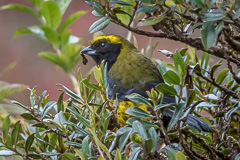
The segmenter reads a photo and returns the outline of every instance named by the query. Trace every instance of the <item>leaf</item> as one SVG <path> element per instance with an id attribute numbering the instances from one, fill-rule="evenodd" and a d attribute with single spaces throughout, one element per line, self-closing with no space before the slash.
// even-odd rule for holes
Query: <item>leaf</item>
<path id="1" fill-rule="evenodd" d="M 116 152 L 116 160 L 122 160 L 122 156 L 121 153 L 117 147 Z"/>
<path id="2" fill-rule="evenodd" d="M 0 156 L 5 156 L 3 157 L 15 155 L 16 153 L 12 151 L 8 150 L 0 150 Z"/>
<path id="3" fill-rule="evenodd" d="M 42 114 L 42 118 L 43 118 L 47 115 L 48 111 L 56 105 L 56 102 L 55 101 L 51 101 L 49 102 L 44 106 Z"/>
<path id="4" fill-rule="evenodd" d="M 40 155 L 51 156 L 55 156 L 59 155 L 59 153 L 51 152 L 41 152 Z"/>
<path id="5" fill-rule="evenodd" d="M 196 96 L 196 90 L 192 90 L 189 95 L 187 99 L 186 107 L 189 107 L 193 102 Z"/>
<path id="6" fill-rule="evenodd" d="M 181 80 L 182 83 L 183 81 L 183 77 L 185 77 L 186 73 L 186 66 L 181 55 L 178 51 L 175 51 L 174 55 L 173 56 L 174 64 L 176 69 L 177 69 L 179 76 Z"/>
<path id="7" fill-rule="evenodd" d="M 43 16 L 44 17 L 46 22 L 46 26 L 47 26 L 52 29 L 55 30 L 57 29 L 61 21 L 61 12 L 58 4 L 54 1 L 44 1 L 41 6 L 40 11 Z"/>
<path id="8" fill-rule="evenodd" d="M 228 121 L 233 113 L 238 110 L 240 110 L 240 106 L 236 107 L 235 107 L 231 109 L 226 113 L 225 113 L 224 117 L 226 121 Z"/>
<path id="9" fill-rule="evenodd" d="M 184 108 L 185 104 L 183 103 L 181 103 L 177 105 L 172 117 L 168 125 L 167 131 L 168 130 L 169 131 L 178 121 L 183 112 L 185 107 Z"/>
<path id="10" fill-rule="evenodd" d="M 137 132 L 141 137 L 143 141 L 144 139 L 144 141 L 148 139 L 147 133 L 142 124 L 138 121 L 134 121 L 132 125 L 133 132 Z"/>
<path id="11" fill-rule="evenodd" d="M 133 5 L 129 3 L 124 1 L 116 0 L 111 0 L 108 2 L 113 3 L 114 3 L 122 5 L 132 6 Z"/>
<path id="12" fill-rule="evenodd" d="M 14 126 L 14 128 L 12 132 L 12 141 L 13 145 L 16 145 L 18 140 L 20 131 L 21 129 L 21 125 L 20 121 L 17 121 Z"/>
<path id="13" fill-rule="evenodd" d="M 226 12 L 222 9 L 218 9 L 216 10 L 212 11 L 214 12 L 205 13 L 203 16 L 203 21 L 216 21 L 224 19 L 226 15 Z"/>
<path id="14" fill-rule="evenodd" d="M 122 152 L 123 148 L 125 147 L 128 140 L 131 134 L 132 130 L 130 130 L 126 132 L 120 137 L 119 141 L 118 146 L 119 151 Z"/>
<path id="15" fill-rule="evenodd" d="M 0 101 L 3 100 L 3 99 L 8 97 L 18 92 L 20 92 L 28 88 L 28 86 L 21 84 L 14 84 L 4 83 L 4 85 L 0 85 Z"/>
<path id="16" fill-rule="evenodd" d="M 24 113 L 20 115 L 22 116 L 20 117 L 22 117 L 27 120 L 34 120 L 35 118 L 32 114 L 28 113 Z"/>
<path id="17" fill-rule="evenodd" d="M 88 127 L 90 127 L 90 125 L 89 120 L 86 119 L 78 113 L 75 109 L 72 109 L 68 107 L 66 108 L 74 115 L 78 118 L 79 122 L 80 122 L 84 125 Z"/>
<path id="18" fill-rule="evenodd" d="M 1 68 L 0 75 L 0 76 L 12 70 L 17 64 L 17 62 L 15 61 L 11 63 L 2 69 Z"/>
<path id="19" fill-rule="evenodd" d="M 136 149 L 135 147 L 133 151 L 132 151 L 128 160 L 137 160 L 138 156 L 142 149 L 141 147 L 136 147 Z"/>
<path id="20" fill-rule="evenodd" d="M 133 143 L 142 144 L 142 140 L 141 136 L 139 136 L 137 132 L 134 132 L 130 135 L 130 139 Z"/>
<path id="21" fill-rule="evenodd" d="M 126 124 L 132 125 L 135 120 L 136 122 L 136 120 L 140 122 L 143 126 L 145 129 L 146 130 L 150 129 L 151 127 L 158 128 L 159 128 L 158 125 L 148 121 L 143 120 L 139 118 L 133 117 L 129 118 L 126 122 Z"/>
<path id="22" fill-rule="evenodd" d="M 177 151 L 176 156 L 175 155 L 176 160 L 187 160 L 185 156 L 181 151 Z"/>
<path id="23" fill-rule="evenodd" d="M 131 107 L 129 108 L 124 112 L 130 115 L 134 116 L 138 118 L 153 118 L 153 116 L 149 113 L 143 110 L 138 107 Z"/>
<path id="24" fill-rule="evenodd" d="M 159 8 L 156 6 L 147 6 L 141 5 L 143 6 L 138 7 L 137 12 L 142 12 L 147 13 L 154 12 Z"/>
<path id="25" fill-rule="evenodd" d="M 145 146 L 147 154 L 148 153 L 150 153 L 153 147 L 153 140 L 152 139 L 147 139 L 145 142 Z"/>
<path id="26" fill-rule="evenodd" d="M 78 160 L 78 158 L 73 155 L 75 154 L 69 153 L 63 153 L 63 154 L 59 156 L 58 160 Z"/>
<path id="27" fill-rule="evenodd" d="M 9 130 L 10 126 L 10 117 L 9 119 L 10 115 L 9 115 L 5 117 L 3 123 L 2 132 L 3 130 L 3 141 L 6 142 Z"/>
<path id="28" fill-rule="evenodd" d="M 34 141 L 34 138 L 35 134 L 34 133 L 30 135 L 29 135 L 26 141 L 25 147 L 25 151 L 28 153 L 29 150 Z"/>
<path id="29" fill-rule="evenodd" d="M 229 72 L 229 69 L 227 68 L 225 69 L 223 69 L 218 76 L 216 80 L 216 83 L 221 84 L 226 77 Z"/>
<path id="30" fill-rule="evenodd" d="M 78 12 L 71 14 L 63 23 L 60 27 L 59 30 L 59 32 L 62 32 L 70 25 L 76 20 L 87 12 L 83 11 L 78 11 Z"/>
<path id="31" fill-rule="evenodd" d="M 2 6 L 0 9 L 1 10 L 12 9 L 21 11 L 27 13 L 34 15 L 36 17 L 38 17 L 37 13 L 36 13 L 31 9 L 23 5 L 17 4 L 9 4 Z"/>
<path id="32" fill-rule="evenodd" d="M 100 91 L 101 89 L 102 88 L 98 85 L 90 83 L 87 79 L 85 79 L 82 81 L 89 89 L 98 90 Z"/>
<path id="33" fill-rule="evenodd" d="M 158 136 L 156 130 L 155 131 L 154 127 L 151 127 L 148 132 L 149 137 L 152 139 L 153 143 L 153 148 L 152 146 L 151 152 L 155 152 L 156 150 L 156 149 L 158 142 Z"/>
<path id="34" fill-rule="evenodd" d="M 72 0 L 58 0 L 57 2 L 60 8 L 62 16 L 64 14 L 66 10 L 69 6 L 69 4 L 70 4 Z"/>
<path id="35" fill-rule="evenodd" d="M 110 23 L 110 19 L 107 17 L 102 17 L 102 18 L 96 21 L 91 25 L 89 29 L 89 33 L 93 33 L 99 31 L 103 29 Z"/>
<path id="36" fill-rule="evenodd" d="M 239 153 L 235 156 L 234 160 L 240 160 L 240 153 Z"/>
<path id="37" fill-rule="evenodd" d="M 215 45 L 217 39 L 217 35 L 215 31 L 215 28 L 214 23 L 216 22 L 207 22 L 203 23 L 203 24 L 201 32 L 201 37 L 202 43 L 204 47 L 206 50 L 210 48 L 211 46 Z"/>
<path id="38" fill-rule="evenodd" d="M 161 104 L 157 105 L 154 107 L 154 111 L 158 110 L 163 108 L 172 107 L 176 105 L 176 103 L 170 103 L 166 104 Z"/>
<path id="39" fill-rule="evenodd" d="M 58 47 L 60 43 L 59 36 L 57 32 L 51 28 L 49 27 L 41 27 L 41 28 L 44 32 L 44 33 L 48 40 L 53 46 Z"/>
<path id="40" fill-rule="evenodd" d="M 38 55 L 55 64 L 61 66 L 63 66 L 63 63 L 60 59 L 59 61 L 59 57 L 56 53 L 52 52 L 40 52 Z"/>
<path id="41" fill-rule="evenodd" d="M 177 94 L 176 90 L 172 87 L 165 84 L 160 84 L 156 86 L 156 89 L 162 93 L 164 94 L 173 95 L 177 95 Z"/>
<path id="42" fill-rule="evenodd" d="M 170 147 L 166 146 L 165 148 L 167 151 L 168 156 L 169 160 L 175 160 L 175 158 L 177 151 L 173 149 Z"/>
<path id="43" fill-rule="evenodd" d="M 151 106 L 150 102 L 144 97 L 136 93 L 132 93 L 132 94 L 125 96 L 127 98 L 133 102 L 137 103 L 138 104 L 142 104 L 148 106 L 148 107 Z"/>
<path id="44" fill-rule="evenodd" d="M 159 70 L 162 76 L 164 73 L 166 73 L 167 70 L 165 65 L 164 64 L 161 60 L 156 60 L 156 61 L 159 66 Z"/>
<path id="45" fill-rule="evenodd" d="M 64 92 L 62 92 L 58 99 L 57 106 L 57 112 L 59 113 L 61 110 L 63 113 L 64 109 L 63 98 Z"/>
<path id="46" fill-rule="evenodd" d="M 174 72 L 170 70 L 168 70 L 163 76 L 164 80 L 168 83 L 171 84 L 180 85 L 180 79 L 178 75 Z"/>
<path id="47" fill-rule="evenodd" d="M 93 131 L 91 128 L 90 131 L 92 134 L 94 138 L 94 142 L 95 140 L 97 147 L 98 145 L 107 156 L 109 160 L 112 160 L 110 153 L 108 152 L 108 148 L 101 142 L 97 136 L 98 135 L 94 132 Z"/>
<path id="48" fill-rule="evenodd" d="M 157 16 L 153 16 L 149 18 L 142 20 L 136 25 L 140 26 L 151 26 L 156 24 L 160 22 L 164 19 L 164 15 L 159 15 Z"/>

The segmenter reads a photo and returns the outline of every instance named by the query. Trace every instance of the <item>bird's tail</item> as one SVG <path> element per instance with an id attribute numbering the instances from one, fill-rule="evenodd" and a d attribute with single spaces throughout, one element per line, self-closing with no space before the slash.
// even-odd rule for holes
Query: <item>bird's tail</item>
<path id="1" fill-rule="evenodd" d="M 214 132 L 213 128 L 211 127 L 205 122 L 197 117 L 194 116 L 190 114 L 189 113 L 187 117 L 186 124 L 187 124 L 192 127 L 198 130 L 199 131 Z M 163 113 L 163 121 L 168 120 L 170 120 L 173 115 L 174 111 L 172 110 L 164 110 Z"/>

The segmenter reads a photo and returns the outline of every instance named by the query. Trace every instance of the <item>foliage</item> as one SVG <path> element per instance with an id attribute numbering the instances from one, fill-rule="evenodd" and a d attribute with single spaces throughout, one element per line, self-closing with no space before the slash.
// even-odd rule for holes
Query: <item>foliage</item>
<path id="1" fill-rule="evenodd" d="M 94 8 L 93 15 L 100 17 L 89 29 L 90 32 L 95 32 L 107 26 L 111 21 L 126 28 L 135 33 L 155 37 L 167 38 L 183 42 L 191 46 L 178 50 L 173 53 L 165 50 L 160 50 L 172 60 L 172 65 L 160 60 L 152 59 L 157 65 L 166 83 L 158 86 L 148 94 L 149 98 L 147 99 L 137 94 L 128 95 L 129 100 L 146 105 L 153 108 L 154 113 L 150 114 L 138 108 L 130 108 L 125 112 L 132 116 L 122 128 L 116 124 L 116 112 L 118 100 L 114 100 L 106 94 L 108 89 L 106 68 L 104 64 L 95 68 L 85 79 L 78 70 L 78 80 L 74 83 L 76 91 L 72 91 L 63 85 L 59 84 L 61 92 L 58 101 L 50 101 L 45 90 L 40 96 L 36 94 L 36 88 L 32 89 L 30 95 L 30 107 L 16 101 L 12 102 L 27 111 L 20 116 L 30 124 L 20 120 L 11 126 L 9 116 L 4 119 L 2 130 L 0 156 L 18 155 L 26 159 L 100 159 L 115 159 L 119 160 L 126 159 L 134 160 L 139 159 L 174 159 L 178 160 L 191 159 L 239 159 L 240 146 L 239 141 L 240 126 L 239 112 L 240 108 L 239 99 L 239 75 L 233 68 L 235 63 L 239 68 L 238 45 L 239 1 L 214 1 L 190 0 L 186 1 L 178 0 L 157 1 L 147 0 L 131 1 L 109 0 L 111 1 L 85 1 Z M 73 14 L 60 25 L 62 15 L 71 1 L 57 1 L 29 0 L 35 5 L 35 10 L 16 4 L 10 4 L 0 8 L 5 9 L 17 9 L 31 14 L 37 17 L 42 25 L 17 30 L 15 35 L 30 33 L 34 34 L 51 43 L 57 54 L 46 52 L 40 54 L 45 58 L 62 67 L 67 73 L 71 73 L 72 69 L 80 59 L 78 53 L 81 47 L 77 42 L 71 43 L 70 31 L 65 29 L 84 12 Z M 209 118 L 201 118 L 216 129 L 214 133 L 200 133 L 195 129 L 185 125 L 185 117 L 190 113 L 199 116 L 203 113 L 207 114 Z M 163 127 L 160 109 L 176 108 L 174 114 L 167 128 Z M 174 95 L 178 98 L 175 103 L 167 104 L 160 104 L 164 93 Z M 152 47 L 150 42 L 146 49 L 145 55 L 151 58 L 157 44 Z M 201 39 L 189 37 L 196 28 L 201 28 Z M 148 32 L 141 30 L 141 26 L 151 26 L 156 30 L 160 30 L 163 32 Z M 209 65 L 211 55 L 223 58 L 213 66 Z M 143 14 L 147 16 L 138 23 L 138 28 L 133 27 L 132 22 Z M 195 48 L 203 51 L 201 58 L 196 56 Z M 91 82 L 92 75 L 97 81 L 97 85 Z M 68 96 L 69 100 L 64 100 L 64 95 Z M 223 70 L 219 67 L 228 67 Z M 227 65 L 222 64 L 226 61 Z"/>

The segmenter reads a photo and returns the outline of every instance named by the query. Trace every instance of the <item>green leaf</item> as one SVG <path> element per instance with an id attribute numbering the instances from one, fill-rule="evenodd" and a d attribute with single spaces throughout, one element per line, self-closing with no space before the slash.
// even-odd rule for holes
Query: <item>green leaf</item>
<path id="1" fill-rule="evenodd" d="M 217 39 L 217 35 L 215 31 L 215 25 L 214 27 L 215 22 L 207 22 L 203 23 L 203 24 L 201 32 L 201 37 L 202 43 L 204 47 L 206 50 L 210 48 L 211 46 L 215 45 Z"/>
<path id="2" fill-rule="evenodd" d="M 24 113 L 20 115 L 22 116 L 20 117 L 22 117 L 27 120 L 34 120 L 35 118 L 32 114 L 28 113 Z"/>
<path id="3" fill-rule="evenodd" d="M 21 107 L 26 110 L 30 111 L 30 109 L 24 105 L 19 102 L 18 102 L 14 100 L 12 100 L 11 103 L 15 104 Z"/>
<path id="4" fill-rule="evenodd" d="M 138 26 L 151 26 L 156 24 L 160 22 L 164 19 L 164 15 L 159 15 L 157 16 L 153 16 L 149 18 L 142 20 L 136 25 Z"/>
<path id="5" fill-rule="evenodd" d="M 174 72 L 170 70 L 168 70 L 163 76 L 164 80 L 168 83 L 171 84 L 180 85 L 180 79 L 178 75 Z"/>
<path id="6" fill-rule="evenodd" d="M 78 158 L 73 155 L 75 154 L 69 153 L 63 153 L 63 154 L 59 156 L 58 160 L 78 160 Z"/>
<path id="7" fill-rule="evenodd" d="M 76 20 L 87 12 L 84 11 L 79 11 L 75 13 L 70 15 L 63 23 L 59 29 L 59 32 L 62 32 L 70 25 Z"/>
<path id="8" fill-rule="evenodd" d="M 17 121 L 14 126 L 14 128 L 12 132 L 12 141 L 13 145 L 16 145 L 18 140 L 20 131 L 21 129 L 21 125 L 20 121 Z"/>
<path id="9" fill-rule="evenodd" d="M 0 156 L 4 156 L 5 157 L 15 155 L 16 153 L 12 151 L 8 150 L 0 150 Z"/>
<path id="10" fill-rule="evenodd" d="M 131 141 L 138 144 L 142 144 L 142 140 L 141 136 L 139 136 L 137 132 L 133 132 L 132 134 L 131 132 L 130 139 Z"/>
<path id="11" fill-rule="evenodd" d="M 47 41 L 47 39 L 43 30 L 38 26 L 34 26 L 32 27 L 24 28 L 16 30 L 13 36 L 14 38 L 20 35 L 25 34 L 34 34 L 41 39 L 45 41 Z"/>
<path id="12" fill-rule="evenodd" d="M 83 139 L 82 144 L 82 152 L 86 160 L 87 158 L 88 160 L 89 155 L 89 151 L 88 138 L 90 137 L 87 136 Z"/>
<path id="13" fill-rule="evenodd" d="M 70 4 L 72 0 L 57 0 L 57 2 L 60 8 L 62 16 L 64 14 L 66 10 L 69 6 L 69 4 Z"/>
<path id="14" fill-rule="evenodd" d="M 226 15 L 225 11 L 222 9 L 218 9 L 216 10 L 212 11 L 214 12 L 205 13 L 203 17 L 203 21 L 216 21 L 224 19 Z"/>
<path id="15" fill-rule="evenodd" d="M 156 86 L 156 89 L 162 93 L 165 94 L 173 95 L 177 95 L 177 94 L 176 90 L 172 87 L 165 84 L 160 84 Z"/>
<path id="16" fill-rule="evenodd" d="M 155 152 L 156 150 L 156 149 L 158 142 L 158 136 L 156 130 L 155 131 L 154 127 L 151 127 L 148 132 L 149 137 L 152 139 L 153 143 L 153 148 L 152 146 L 151 152 Z"/>
<path id="17" fill-rule="evenodd" d="M 60 59 L 59 61 L 59 57 L 56 53 L 50 52 L 40 52 L 38 55 L 55 64 L 61 66 L 63 66 L 63 63 Z"/>
<path id="18" fill-rule="evenodd" d="M 149 113 L 143 110 L 138 107 L 134 107 L 132 108 L 133 107 L 129 108 L 124 112 L 130 115 L 134 116 L 138 118 L 153 118 L 153 116 Z"/>
<path id="19" fill-rule="evenodd" d="M 38 17 L 37 13 L 35 12 L 31 9 L 23 5 L 17 4 L 9 4 L 2 6 L 0 9 L 0 10 L 4 10 L 9 9 L 17 10 L 27 13 L 31 14 L 37 17 Z"/>
<path id="20" fill-rule="evenodd" d="M 137 12 L 141 12 L 148 13 L 154 12 L 159 8 L 156 6 L 147 6 L 141 5 L 143 6 L 138 7 Z"/>
<path id="21" fill-rule="evenodd" d="M 239 153 L 235 156 L 234 160 L 240 160 L 240 153 Z"/>
<path id="22" fill-rule="evenodd" d="M 59 153 L 51 152 L 41 152 L 40 155 L 51 156 L 55 156 L 59 155 Z"/>
<path id="23" fill-rule="evenodd" d="M 154 4 L 156 2 L 153 0 L 135 0 L 137 1 L 144 2 L 142 3 L 147 3 Z"/>
<path id="24" fill-rule="evenodd" d="M 6 82 L 0 81 L 1 85 L 0 83 L 0 101 L 18 92 L 20 92 L 28 88 L 28 86 L 21 84 L 10 84 Z"/>
<path id="25" fill-rule="evenodd" d="M 124 147 L 125 147 L 128 140 L 131 134 L 132 130 L 130 128 L 130 130 L 126 132 L 122 135 L 121 136 L 119 140 L 118 147 L 118 148 L 121 153 Z"/>
<path id="26" fill-rule="evenodd" d="M 66 108 L 74 115 L 78 118 L 79 122 L 80 122 L 84 125 L 88 127 L 90 127 L 90 123 L 89 120 L 86 119 L 82 116 L 73 108 L 72 109 L 68 107 Z"/>
<path id="27" fill-rule="evenodd" d="M 124 1 L 116 0 L 111 0 L 108 2 L 113 3 L 114 3 L 122 5 L 132 6 L 133 5 L 129 3 Z"/>
<path id="28" fill-rule="evenodd" d="M 132 93 L 132 94 L 125 96 L 127 98 L 133 102 L 137 103 L 138 104 L 142 104 L 148 106 L 148 107 L 151 106 L 150 102 L 144 97 L 136 93 Z"/>
<path id="29" fill-rule="evenodd" d="M 176 69 L 177 69 L 179 77 L 180 77 L 181 82 L 183 82 L 183 78 L 185 77 L 186 73 L 186 68 L 185 64 L 181 55 L 178 51 L 175 51 L 174 55 L 173 56 L 174 64 Z"/>
<path id="30" fill-rule="evenodd" d="M 78 147 L 82 147 L 82 144 L 77 142 L 68 141 L 64 144 L 66 145 Z"/>
<path id="31" fill-rule="evenodd" d="M 187 99 L 186 107 L 189 107 L 193 102 L 196 96 L 196 90 L 192 90 L 189 95 Z"/>
<path id="32" fill-rule="evenodd" d="M 225 69 L 223 69 L 218 76 L 216 80 L 216 83 L 221 84 L 228 74 L 229 73 L 229 69 L 227 68 Z"/>
<path id="33" fill-rule="evenodd" d="M 44 91 L 43 91 L 39 99 L 38 104 L 38 111 L 40 106 L 41 106 L 42 100 L 44 100 L 45 96 L 47 92 L 47 90 L 46 90 Z"/>
<path id="34" fill-rule="evenodd" d="M 101 88 L 99 85 L 93 84 L 87 81 L 89 80 L 85 79 L 82 81 L 89 89 L 98 90 L 99 90 L 100 92 Z"/>
<path id="35" fill-rule="evenodd" d="M 168 156 L 169 160 L 177 160 L 175 158 L 177 151 L 173 149 L 170 147 L 166 146 L 165 148 L 167 151 Z"/>
<path id="36" fill-rule="evenodd" d="M 57 47 L 59 46 L 60 42 L 58 33 L 51 28 L 47 27 L 42 27 L 40 28 L 44 31 L 45 35 L 50 43 L 54 46 Z"/>
<path id="37" fill-rule="evenodd" d="M 33 108 L 35 106 L 36 98 L 37 98 L 36 93 L 36 86 L 31 89 L 30 98 L 30 103 Z"/>
<path id="38" fill-rule="evenodd" d="M 145 146 L 147 154 L 148 153 L 150 153 L 153 148 L 153 140 L 152 139 L 147 139 L 145 142 Z"/>
<path id="39" fill-rule="evenodd" d="M 176 160 L 186 160 L 186 158 L 184 154 L 180 151 L 177 151 L 176 156 L 175 155 Z"/>
<path id="40" fill-rule="evenodd" d="M 25 148 L 26 153 L 28 153 L 29 150 L 34 141 L 34 138 L 35 134 L 30 134 L 32 135 L 29 135 L 26 141 Z"/>
<path id="41" fill-rule="evenodd" d="M 107 17 L 102 17 L 102 18 L 96 21 L 91 25 L 89 29 L 89 33 L 93 33 L 99 31 L 103 29 L 110 23 L 110 19 Z"/>
<path id="42" fill-rule="evenodd" d="M 147 140 L 148 138 L 147 133 L 142 124 L 138 121 L 134 121 L 132 125 L 133 132 L 136 132 L 141 136 L 142 140 Z"/>
<path id="43" fill-rule="evenodd" d="M 225 113 L 224 117 L 226 121 L 228 121 L 233 113 L 238 110 L 240 110 L 240 106 L 236 107 L 235 107 L 231 109 L 226 113 Z"/>
<path id="44" fill-rule="evenodd" d="M 160 60 L 156 60 L 156 61 L 159 66 L 159 70 L 162 76 L 167 70 L 166 67 L 162 61 Z"/>
<path id="45" fill-rule="evenodd" d="M 55 101 L 51 101 L 49 102 L 44 106 L 42 114 L 42 118 L 44 118 L 47 114 L 49 110 L 53 108 L 56 104 L 56 102 Z"/>
<path id="46" fill-rule="evenodd" d="M 43 16 L 44 17 L 46 22 L 46 26 L 47 26 L 52 29 L 55 30 L 57 29 L 60 24 L 62 16 L 61 18 L 61 12 L 58 4 L 54 1 L 44 1 L 41 6 L 40 11 Z"/>
<path id="47" fill-rule="evenodd" d="M 136 147 L 136 149 L 135 147 L 133 151 L 132 151 L 128 160 L 137 160 L 138 156 L 142 149 L 142 147 Z"/>
<path id="48" fill-rule="evenodd" d="M 3 141 L 6 142 L 9 130 L 10 126 L 10 117 L 9 119 L 10 115 L 9 115 L 5 117 L 3 123 L 2 132 L 3 130 Z"/>
<path id="49" fill-rule="evenodd" d="M 183 112 L 185 107 L 184 108 L 185 104 L 183 103 L 181 103 L 177 105 L 172 117 L 168 125 L 167 131 L 168 130 L 169 131 L 178 121 Z"/>
<path id="50" fill-rule="evenodd" d="M 151 127 L 158 128 L 159 128 L 157 124 L 152 123 L 146 120 L 143 120 L 139 118 L 133 117 L 129 118 L 126 122 L 126 124 L 132 125 L 135 120 L 136 122 L 136 120 L 140 122 L 143 126 L 145 129 L 146 130 L 150 129 Z"/>
<path id="51" fill-rule="evenodd" d="M 116 160 L 122 160 L 122 156 L 121 153 L 117 147 L 116 152 Z"/>
<path id="52" fill-rule="evenodd" d="M 57 110 L 58 108 L 57 112 L 59 113 L 60 111 L 64 111 L 64 107 L 63 98 L 64 93 L 63 91 L 59 97 L 57 104 Z"/>
<path id="53" fill-rule="evenodd" d="M 167 104 L 161 104 L 157 105 L 154 107 L 154 111 L 164 108 L 176 106 L 176 103 L 171 103 Z"/>

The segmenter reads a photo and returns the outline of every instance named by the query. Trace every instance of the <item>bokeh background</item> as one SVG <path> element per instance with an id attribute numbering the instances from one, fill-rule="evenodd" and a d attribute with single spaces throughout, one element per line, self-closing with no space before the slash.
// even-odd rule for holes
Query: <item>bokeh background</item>
<path id="1" fill-rule="evenodd" d="M 16 67 L 12 70 L 1 76 L 0 80 L 6 81 L 12 83 L 19 83 L 28 85 L 31 88 L 37 85 L 37 94 L 40 95 L 45 90 L 47 90 L 51 100 L 56 100 L 61 93 L 57 90 L 61 87 L 55 86 L 58 82 L 72 89 L 72 83 L 69 77 L 63 70 L 50 62 L 38 56 L 38 53 L 42 51 L 52 51 L 51 45 L 45 42 L 33 35 L 22 35 L 13 39 L 13 35 L 16 29 L 22 28 L 38 24 L 38 22 L 34 16 L 19 11 L 11 10 L 0 10 L 0 71 L 2 69 L 11 63 L 16 61 L 17 63 Z M 64 19 L 74 12 L 82 10 L 87 11 L 87 13 L 74 22 L 69 28 L 72 30 L 72 34 L 82 38 L 86 47 L 94 35 L 88 33 L 88 29 L 93 22 L 98 19 L 91 14 L 92 8 L 87 5 L 83 0 L 72 0 L 72 1 L 63 18 Z M 171 51 L 182 48 L 183 44 L 174 41 L 163 39 L 153 39 L 152 44 L 153 45 L 157 42 L 159 42 L 153 57 L 164 60 L 168 60 L 163 54 L 157 51 L 159 49 L 165 49 Z M 127 30 L 112 23 L 108 27 L 103 30 L 104 33 L 109 34 L 116 34 L 125 37 L 127 36 Z M 29 104 L 29 91 L 25 91 L 10 98 L 21 101 L 24 104 Z M 24 4 L 30 7 L 34 7 L 28 0 L 0 0 L 0 6 L 12 3 Z M 80 61 L 76 68 L 80 68 L 85 77 L 90 70 L 94 66 L 94 62 L 88 58 L 89 62 L 87 66 L 84 66 Z M 139 48 L 146 48 L 149 38 L 142 36 L 136 36 Z M 150 28 L 144 28 L 147 30 L 153 30 Z"/>

